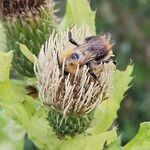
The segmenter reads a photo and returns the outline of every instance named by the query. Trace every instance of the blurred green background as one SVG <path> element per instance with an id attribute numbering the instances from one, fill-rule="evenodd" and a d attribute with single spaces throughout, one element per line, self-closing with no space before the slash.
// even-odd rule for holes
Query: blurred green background
<path id="1" fill-rule="evenodd" d="M 119 69 L 124 70 L 131 59 L 134 64 L 134 78 L 132 84 L 132 86 L 128 92 L 128 94 L 124 100 L 121 104 L 121 108 L 118 113 L 119 117 L 117 121 L 118 126 L 119 130 L 117 131 L 121 134 L 122 140 L 122 144 L 127 143 L 130 139 L 134 137 L 138 129 L 141 122 L 150 120 L 150 113 L 148 113 L 150 109 L 150 1 L 148 0 L 91 0 L 90 2 L 92 10 L 96 10 L 96 25 L 97 33 L 104 32 L 108 32 L 112 33 L 113 38 L 116 42 L 116 46 L 115 51 L 117 58 L 118 65 Z"/>
<path id="2" fill-rule="evenodd" d="M 92 10 L 96 12 L 95 22 L 96 22 L 96 33 L 106 32 L 110 32 L 112 34 L 112 38 L 116 41 L 115 53 L 118 64 L 118 68 L 121 70 L 125 70 L 127 65 L 132 61 L 134 64 L 134 74 L 133 72 L 134 78 L 131 87 L 127 95 L 124 100 L 121 104 L 121 108 L 118 112 L 119 118 L 115 121 L 118 126 L 118 132 L 121 136 L 123 146 L 126 143 L 135 136 L 141 122 L 150 120 L 150 113 L 148 113 L 150 109 L 150 1 L 148 0 L 89 0 L 90 5 Z M 59 3 L 55 6 L 60 10 L 55 14 L 62 18 L 65 13 L 65 8 L 66 0 L 60 1 L 56 0 L 54 1 Z"/>

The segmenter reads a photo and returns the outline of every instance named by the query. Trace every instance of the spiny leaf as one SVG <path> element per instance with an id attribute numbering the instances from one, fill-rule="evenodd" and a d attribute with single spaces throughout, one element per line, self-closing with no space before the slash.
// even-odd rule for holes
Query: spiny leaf
<path id="1" fill-rule="evenodd" d="M 23 129 L 11 119 L 6 116 L 4 112 L 0 110 L 0 150 L 23 150 L 24 141 L 24 137 L 25 133 Z"/>
<path id="2" fill-rule="evenodd" d="M 9 80 L 9 73 L 12 59 L 13 55 L 12 51 L 11 51 L 7 53 L 1 52 L 0 53 L 0 82 L 3 81 Z"/>
<path id="3" fill-rule="evenodd" d="M 109 97 L 109 99 L 104 101 L 100 104 L 96 110 L 95 114 L 95 118 L 91 128 L 87 131 L 93 134 L 98 134 L 104 132 L 106 132 L 113 122 L 117 117 L 117 112 L 120 106 L 121 101 L 124 97 L 124 93 L 126 92 L 129 87 L 129 83 L 130 83 L 132 79 L 131 74 L 133 70 L 133 66 L 128 66 L 126 70 L 127 71 L 122 71 L 116 70 L 114 74 L 113 84 L 113 88 L 110 92 Z"/>
<path id="4" fill-rule="evenodd" d="M 6 78 L 1 78 L 0 87 L 0 104 L 2 109 L 5 110 L 5 114 L 15 121 L 18 124 L 27 132 L 30 139 L 41 149 L 53 149 L 57 140 L 51 127 L 50 127 L 46 118 L 47 116 L 46 110 L 43 107 L 40 109 L 37 108 L 41 105 L 39 101 L 31 97 L 26 95 L 25 87 L 23 82 L 9 79 L 9 74 L 12 56 L 12 52 L 6 53 L 2 53 L 1 51 L 0 56 L 3 59 L 0 59 L 0 70 L 1 77 L 8 77 L 5 79 Z M 4 65 L 5 67 L 2 66 Z"/>
<path id="5" fill-rule="evenodd" d="M 21 81 L 12 80 L 10 81 L 6 81 L 2 83 L 0 83 L 0 97 L 1 101 L 5 101 L 5 102 L 7 101 L 8 103 L 17 102 L 22 102 L 24 100 L 26 93 L 25 87 L 23 82 Z"/>
<path id="6" fill-rule="evenodd" d="M 1 52 L 0 53 L 0 103 L 5 102 L 3 103 L 7 102 L 10 103 L 18 101 L 16 102 L 22 102 L 24 99 L 26 93 L 25 89 L 24 84 L 22 81 L 14 80 L 10 80 L 9 77 L 11 65 L 11 63 L 13 55 L 12 51 L 11 51 L 7 53 Z"/>
<path id="7" fill-rule="evenodd" d="M 56 137 L 46 118 L 47 116 L 47 114 L 44 108 L 40 107 L 42 108 L 38 109 L 40 105 L 39 101 L 37 101 L 34 99 L 28 96 L 27 95 L 25 99 L 23 102 L 7 103 L 7 101 L 2 103 L 2 108 L 5 109 L 6 114 L 11 118 L 18 124 L 22 126 L 25 131 L 27 132 L 29 139 L 31 139 L 38 148 L 43 149 L 52 149 L 54 148 L 57 142 L 57 138 Z"/>
<path id="8" fill-rule="evenodd" d="M 35 62 L 35 55 L 31 53 L 31 52 L 27 47 L 27 46 L 23 44 L 19 44 L 21 52 L 25 55 L 28 60 L 33 63 Z"/>
<path id="9" fill-rule="evenodd" d="M 69 149 L 74 150 L 89 150 L 93 149 L 94 150 L 98 150 L 103 149 L 103 147 L 106 141 L 108 145 L 109 144 L 116 140 L 117 136 L 116 133 L 116 129 L 114 128 L 113 130 L 100 134 L 99 134 L 92 136 L 93 135 L 82 136 L 71 138 L 63 141 L 61 145 L 60 143 L 60 147 L 59 150 L 71 150 Z"/>
<path id="10" fill-rule="evenodd" d="M 115 141 L 108 145 L 107 143 L 107 150 L 121 150 L 122 146 L 121 148 L 121 141 L 119 136 Z"/>
<path id="11" fill-rule="evenodd" d="M 7 51 L 7 42 L 6 38 L 5 31 L 1 22 L 0 23 L 0 51 Z"/>
<path id="12" fill-rule="evenodd" d="M 73 24 L 82 25 L 84 23 L 86 23 L 95 33 L 95 12 L 91 10 L 89 4 L 87 0 L 67 0 L 66 8 L 66 12 L 64 17 L 58 29 L 64 30 L 67 27 Z"/>
<path id="13" fill-rule="evenodd" d="M 99 107 L 101 107 L 97 111 L 95 115 L 95 123 L 94 121 L 93 126 L 89 131 L 94 135 L 82 135 L 71 138 L 71 137 L 63 140 L 59 140 L 56 136 L 51 127 L 50 127 L 46 118 L 47 116 L 46 109 L 42 107 L 38 109 L 41 104 L 38 100 L 33 99 L 32 97 L 26 96 L 25 91 L 24 84 L 21 82 L 13 81 L 9 80 L 9 73 L 11 62 L 12 56 L 8 53 L 4 53 L 0 55 L 3 61 L 0 61 L 0 66 L 2 66 L 5 57 L 6 55 L 7 60 L 5 65 L 7 66 L 2 71 L 0 67 L 0 73 L 7 76 L 7 78 L 1 78 L 2 80 L 0 83 L 0 88 L 3 93 L 4 94 L 0 93 L 0 102 L 3 109 L 5 109 L 6 114 L 11 118 L 16 121 L 16 123 L 22 126 L 27 133 L 29 137 L 36 145 L 40 149 L 44 149 L 48 150 L 55 149 L 64 150 L 71 149 L 83 150 L 81 149 L 102 149 L 106 140 L 108 144 L 114 142 L 117 138 L 116 129 L 106 132 L 108 128 L 116 117 L 117 110 L 119 109 L 120 102 L 122 98 L 124 93 L 127 89 L 129 83 L 131 79 L 132 66 L 129 66 L 125 72 L 115 71 L 114 86 L 112 91 L 111 91 L 109 100 L 102 103 Z M 9 92 L 12 90 L 14 92 Z M 124 78 L 121 77 L 124 76 Z"/>
<path id="14" fill-rule="evenodd" d="M 31 140 L 39 147 L 37 148 L 44 149 L 56 149 L 54 148 L 56 144 L 58 139 L 57 138 L 55 134 L 52 130 L 52 129 L 49 125 L 46 119 L 46 117 L 42 116 L 34 115 L 33 117 L 32 115 L 30 122 L 30 126 L 27 130 L 28 135 Z"/>
<path id="15" fill-rule="evenodd" d="M 150 148 L 150 122 L 143 122 L 145 123 L 141 123 L 140 128 L 136 136 L 127 144 L 123 147 L 123 150 L 149 150 Z"/>

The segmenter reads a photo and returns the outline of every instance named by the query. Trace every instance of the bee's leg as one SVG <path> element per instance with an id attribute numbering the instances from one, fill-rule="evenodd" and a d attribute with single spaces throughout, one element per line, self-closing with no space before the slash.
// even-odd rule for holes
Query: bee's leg
<path id="1" fill-rule="evenodd" d="M 61 64 L 59 60 L 58 51 L 57 53 L 57 60 L 59 69 L 61 70 L 62 65 Z M 68 75 L 68 71 L 67 73 L 64 69 L 64 75 Z"/>
<path id="2" fill-rule="evenodd" d="M 113 64 L 116 66 L 117 65 L 117 61 L 115 60 L 113 60 Z"/>
<path id="3" fill-rule="evenodd" d="M 93 72 L 89 72 L 92 77 L 98 81 L 97 77 Z"/>
<path id="4" fill-rule="evenodd" d="M 60 59 L 59 61 L 58 51 L 57 54 L 57 60 L 59 68 L 61 68 Z"/>
<path id="5" fill-rule="evenodd" d="M 89 71 L 88 71 L 91 76 L 96 80 L 99 82 L 99 81 L 96 75 L 92 72 L 92 67 L 91 69 L 90 63 L 87 63 L 86 65 L 89 69 Z"/>
<path id="6" fill-rule="evenodd" d="M 72 38 L 72 34 L 70 30 L 68 33 L 69 42 L 73 44 L 74 45 L 79 46 L 79 44 L 77 44 L 77 42 Z"/>
<path id="7" fill-rule="evenodd" d="M 109 63 L 111 60 L 116 67 L 117 64 L 116 60 L 108 59 L 109 60 L 100 61 L 104 64 L 105 63 Z"/>

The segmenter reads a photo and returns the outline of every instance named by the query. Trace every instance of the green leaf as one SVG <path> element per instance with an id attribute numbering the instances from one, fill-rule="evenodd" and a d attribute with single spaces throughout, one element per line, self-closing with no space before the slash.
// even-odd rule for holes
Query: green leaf
<path id="1" fill-rule="evenodd" d="M 19 44 L 21 52 L 25 55 L 28 60 L 33 63 L 35 62 L 35 58 L 36 58 L 34 54 L 32 54 L 30 50 L 26 47 L 27 46 L 23 44 Z"/>
<path id="2" fill-rule="evenodd" d="M 140 128 L 136 136 L 127 144 L 123 147 L 123 150 L 149 150 L 150 148 L 150 122 L 143 122 L 145 123 L 141 123 Z"/>
<path id="3" fill-rule="evenodd" d="M 116 130 L 115 128 L 112 130 L 101 134 L 93 135 L 95 136 L 91 135 L 83 136 L 79 136 L 65 140 L 60 145 L 58 149 L 61 150 L 71 150 L 69 149 L 74 150 L 98 150 L 103 149 L 103 147 L 106 141 L 107 141 L 108 145 L 109 144 L 116 140 L 117 136 L 116 134 Z"/>
<path id="4" fill-rule="evenodd" d="M 107 131 L 108 129 L 112 124 L 115 118 L 116 120 L 117 116 L 117 112 L 120 107 L 121 100 L 124 98 L 124 94 L 127 90 L 129 87 L 129 83 L 130 83 L 132 79 L 131 75 L 133 70 L 133 66 L 128 66 L 126 70 L 127 71 L 122 71 L 116 70 L 114 74 L 113 84 L 113 88 L 110 92 L 109 95 L 109 99 L 104 101 L 100 104 L 96 110 L 95 114 L 95 118 L 93 122 L 92 127 L 87 130 L 88 133 L 97 134 L 102 133 Z"/>
<path id="5" fill-rule="evenodd" d="M 41 149 L 54 149 L 54 147 L 58 139 L 56 137 L 46 118 L 47 116 L 46 109 L 42 107 L 38 109 L 41 105 L 40 101 L 31 97 L 26 95 L 26 92 L 24 82 L 16 80 L 10 80 L 9 78 L 9 74 L 12 56 L 12 52 L 6 53 L 4 53 L 0 52 L 0 75 L 1 79 L 0 86 L 0 103 L 1 107 L 5 112 L 9 118 L 13 119 L 16 123 L 22 127 L 27 132 L 30 139 Z"/>
<path id="6" fill-rule="evenodd" d="M 0 102 L 4 101 L 6 102 L 23 101 L 26 93 L 25 87 L 23 82 L 22 81 L 12 80 L 9 79 L 10 73 L 11 63 L 13 55 L 12 51 L 11 51 L 7 53 L 1 52 L 0 53 Z"/>
<path id="7" fill-rule="evenodd" d="M 6 116 L 4 112 L 5 111 L 0 110 L 0 150 L 23 150 L 24 142 L 24 137 L 25 133 L 23 129 L 11 119 Z"/>
<path id="8" fill-rule="evenodd" d="M 11 65 L 11 63 L 13 55 L 12 51 L 11 51 L 7 53 L 1 52 L 0 50 L 0 82 L 3 81 L 9 80 L 9 73 Z"/>
<path id="9" fill-rule="evenodd" d="M 7 42 L 4 28 L 1 22 L 0 23 L 0 51 L 7 51 Z"/>
<path id="10" fill-rule="evenodd" d="M 22 102 L 24 100 L 26 93 L 25 86 L 23 82 L 22 81 L 10 80 L 12 81 L 7 81 L 0 83 L 0 97 L 1 101 L 5 101 L 5 102 L 7 101 L 8 103 L 17 102 Z"/>
<path id="11" fill-rule="evenodd" d="M 121 144 L 121 140 L 119 136 L 115 141 L 108 145 L 107 143 L 107 150 L 121 150 L 122 149 Z"/>
<path id="12" fill-rule="evenodd" d="M 57 141 L 58 139 L 52 129 L 49 125 L 48 121 L 46 119 L 46 115 L 42 115 L 42 113 L 39 115 L 35 114 L 35 115 L 31 117 L 29 124 L 30 125 L 27 130 L 28 135 L 29 137 L 34 143 L 38 148 L 43 149 L 56 149 L 54 148 L 57 144 Z"/>
<path id="13" fill-rule="evenodd" d="M 27 124 L 24 123 L 26 130 L 28 134 L 29 138 L 30 139 L 36 144 L 38 148 L 43 149 L 49 149 L 53 148 L 57 140 L 57 139 L 54 132 L 53 132 L 51 127 L 50 127 L 48 122 L 46 118 L 47 118 L 47 114 L 45 108 L 41 106 L 40 102 L 28 96 L 27 96 L 25 101 L 23 102 L 22 106 L 25 111 L 28 112 L 29 119 Z"/>
<path id="14" fill-rule="evenodd" d="M 23 102 L 11 102 L 11 103 L 6 100 L 1 103 L 2 107 L 5 111 L 6 114 L 18 124 L 22 126 L 25 131 L 27 132 L 29 139 L 31 139 L 38 148 L 43 149 L 53 149 L 54 145 L 55 146 L 57 139 L 48 122 L 46 118 L 47 116 L 47 114 L 44 108 L 39 108 L 40 104 L 41 106 L 40 102 L 28 96 L 26 96 Z"/>
<path id="15" fill-rule="evenodd" d="M 25 131 L 27 132 L 29 139 L 31 139 L 38 148 L 43 149 L 52 149 L 54 148 L 56 144 L 58 139 L 57 138 L 49 125 L 49 124 L 46 118 L 47 116 L 47 114 L 44 108 L 43 107 L 39 108 L 39 106 L 41 106 L 40 102 L 28 96 L 26 96 L 25 100 L 22 102 L 18 102 L 8 103 L 7 101 L 2 103 L 2 108 L 5 109 L 5 113 L 18 124 L 22 126 Z"/>
<path id="16" fill-rule="evenodd" d="M 22 126 L 24 131 L 27 132 L 28 136 L 36 145 L 40 149 L 44 149 L 49 150 L 53 149 L 66 150 L 71 148 L 79 150 L 86 149 L 102 149 L 106 140 L 108 145 L 116 141 L 117 137 L 116 133 L 116 129 L 106 132 L 108 128 L 112 123 L 115 118 L 117 117 L 116 113 L 119 108 L 120 102 L 122 98 L 124 93 L 127 89 L 129 83 L 131 79 L 130 75 L 132 71 L 132 67 L 130 65 L 125 72 L 116 71 L 114 81 L 114 87 L 110 94 L 110 98 L 108 101 L 104 101 L 99 107 L 95 115 L 95 121 L 92 128 L 88 131 L 95 134 L 89 135 L 82 135 L 71 138 L 71 137 L 60 141 L 53 131 L 49 124 L 47 120 L 47 113 L 45 108 L 41 107 L 41 103 L 37 100 L 31 97 L 26 95 L 25 86 L 23 82 L 14 80 L 9 80 L 9 74 L 12 56 L 12 52 L 7 53 L 0 53 L 1 60 L 0 61 L 0 66 L 4 67 L 3 66 L 4 61 L 6 68 L 0 68 L 1 79 L 0 86 L 1 93 L 0 94 L 0 103 L 6 114 L 11 118 L 18 124 Z M 122 75 L 124 77 L 122 80 Z"/>
<path id="17" fill-rule="evenodd" d="M 95 12 L 91 10 L 89 4 L 87 0 L 67 0 L 66 8 L 66 12 L 64 17 L 61 23 L 58 27 L 58 29 L 63 30 L 67 28 L 69 26 L 73 24 L 76 24 L 80 26 L 81 25 L 84 23 L 86 23 L 91 29 L 92 30 L 95 32 Z"/>

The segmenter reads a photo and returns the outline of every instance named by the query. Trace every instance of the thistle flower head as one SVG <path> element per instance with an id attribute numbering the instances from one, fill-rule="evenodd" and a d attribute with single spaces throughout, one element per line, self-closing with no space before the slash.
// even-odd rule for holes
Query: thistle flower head
<path id="1" fill-rule="evenodd" d="M 40 14 L 41 16 L 41 10 L 44 9 L 48 9 L 50 5 L 49 6 L 48 0 L 1 0 L 0 5 L 1 11 L 0 15 L 1 15 L 3 19 L 8 20 L 10 20 L 17 19 L 17 18 L 23 21 L 24 21 L 25 18 L 31 18 L 33 19 L 39 16 Z"/>
<path id="2" fill-rule="evenodd" d="M 115 67 L 112 61 L 103 64 L 103 63 L 98 64 L 99 71 L 97 80 L 92 77 L 89 72 L 89 68 L 85 65 L 81 67 L 78 66 L 75 74 L 69 74 L 65 75 L 65 58 L 61 67 L 60 67 L 58 59 L 58 54 L 68 49 L 74 49 L 73 45 L 69 43 L 67 35 L 68 32 L 57 34 L 53 33 L 50 37 L 48 42 L 42 48 L 39 54 L 39 56 L 35 65 L 35 72 L 37 76 L 38 87 L 39 91 L 39 97 L 43 104 L 48 107 L 49 113 L 49 117 L 50 125 L 52 125 L 58 134 L 66 134 L 73 135 L 85 131 L 89 126 L 92 119 L 92 115 L 95 108 L 102 100 L 106 98 L 107 94 L 108 87 L 110 86 L 112 77 L 113 71 Z M 72 31 L 74 38 L 81 43 L 82 43 L 85 38 L 91 36 L 92 34 L 90 31 L 88 26 L 84 25 L 82 27 L 78 28 L 75 26 Z"/>
<path id="3" fill-rule="evenodd" d="M 0 0 L 0 17 L 3 21 L 6 33 L 8 44 L 8 49 L 11 50 L 15 50 L 14 54 L 13 63 L 13 69 L 18 76 L 18 73 L 24 76 L 31 77 L 35 76 L 34 75 L 33 64 L 27 60 L 21 52 L 17 44 L 15 43 L 21 43 L 27 45 L 27 46 L 30 50 L 30 51 L 36 55 L 39 53 L 39 50 L 46 40 L 48 40 L 49 35 L 51 32 L 54 24 L 53 17 L 53 5 L 51 0 Z"/>

